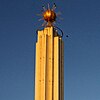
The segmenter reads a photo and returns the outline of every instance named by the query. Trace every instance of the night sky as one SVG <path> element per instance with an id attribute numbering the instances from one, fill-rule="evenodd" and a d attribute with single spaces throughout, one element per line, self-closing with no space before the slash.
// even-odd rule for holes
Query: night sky
<path id="1" fill-rule="evenodd" d="M 64 42 L 64 80 L 64 92 L 65 90 L 64 96 L 65 100 L 100 100 L 100 0 L 0 0 L 0 100 L 34 100 L 34 78 L 35 56 L 35 52 L 36 34 L 36 30 L 42 25 L 43 21 L 38 21 L 41 17 L 36 14 L 41 14 L 42 6 L 43 5 L 47 6 L 47 3 L 50 3 L 50 7 L 52 7 L 53 3 L 56 3 L 57 7 L 55 11 L 57 12 L 61 12 L 60 18 L 57 19 L 56 26 L 57 26 L 63 30 L 64 34 L 63 38 Z M 66 37 L 67 34 L 70 37 Z"/>

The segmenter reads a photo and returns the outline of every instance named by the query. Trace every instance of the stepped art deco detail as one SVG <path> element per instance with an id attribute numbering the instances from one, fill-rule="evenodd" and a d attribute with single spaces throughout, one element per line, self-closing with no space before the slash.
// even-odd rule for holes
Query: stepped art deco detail
<path id="1" fill-rule="evenodd" d="M 44 11 L 43 16 L 44 19 L 47 23 L 43 30 L 38 30 L 37 34 L 36 51 L 36 57 L 35 74 L 35 95 L 34 99 L 37 100 L 64 100 L 64 44 L 62 38 L 62 36 L 58 34 L 58 33 L 57 29 L 53 26 L 53 23 L 56 19 L 56 14 L 53 9 L 54 9 L 54 5 L 52 10 L 49 8 Z"/>

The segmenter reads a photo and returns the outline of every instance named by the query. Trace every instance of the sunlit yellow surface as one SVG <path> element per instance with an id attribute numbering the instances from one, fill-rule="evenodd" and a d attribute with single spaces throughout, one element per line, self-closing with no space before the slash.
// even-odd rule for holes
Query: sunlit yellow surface
<path id="1" fill-rule="evenodd" d="M 35 76 L 35 100 L 64 100 L 64 78 L 63 55 L 63 42 L 61 37 L 59 36 L 58 35 L 53 29 L 53 27 L 48 27 L 43 30 L 39 31 L 38 32 L 38 37 L 36 45 L 36 59 Z"/>

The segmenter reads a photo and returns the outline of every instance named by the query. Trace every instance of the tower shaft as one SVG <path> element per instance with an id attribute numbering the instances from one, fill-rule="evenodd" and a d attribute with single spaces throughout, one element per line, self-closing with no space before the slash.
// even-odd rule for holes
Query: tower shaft
<path id="1" fill-rule="evenodd" d="M 36 59 L 35 76 L 35 100 L 64 100 L 64 69 L 63 65 L 64 67 L 63 58 L 63 43 L 62 39 L 58 34 L 53 28 L 54 27 L 48 27 L 41 31 L 38 31 L 38 39 L 36 45 Z"/>

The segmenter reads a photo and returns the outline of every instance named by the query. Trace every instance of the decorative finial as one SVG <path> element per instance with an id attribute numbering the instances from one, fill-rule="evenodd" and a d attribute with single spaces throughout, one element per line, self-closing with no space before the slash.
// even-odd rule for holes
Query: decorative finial
<path id="1" fill-rule="evenodd" d="M 50 10 L 50 7 L 49 3 L 47 8 L 44 6 L 42 6 L 43 10 L 42 14 L 42 18 L 38 20 L 44 20 L 44 24 L 43 22 L 42 26 L 53 26 L 53 23 L 56 21 L 57 15 L 54 10 L 56 9 L 56 4 L 54 3 L 52 8 Z"/>
<path id="2" fill-rule="evenodd" d="M 57 13 L 54 11 L 56 8 L 56 4 L 54 3 L 52 8 L 50 10 L 50 6 L 49 3 L 47 8 L 44 6 L 42 6 L 43 10 L 41 15 L 40 13 L 39 16 L 42 16 L 41 20 L 40 18 L 39 21 L 44 20 L 44 23 L 41 25 L 44 27 L 48 27 L 53 26 L 55 31 L 60 31 L 60 34 L 57 34 L 62 37 L 63 37 L 63 32 L 59 27 L 55 26 L 54 25 L 55 22 L 57 17 L 59 18 L 59 15 L 62 13 Z M 68 37 L 67 35 L 66 37 Z"/>

